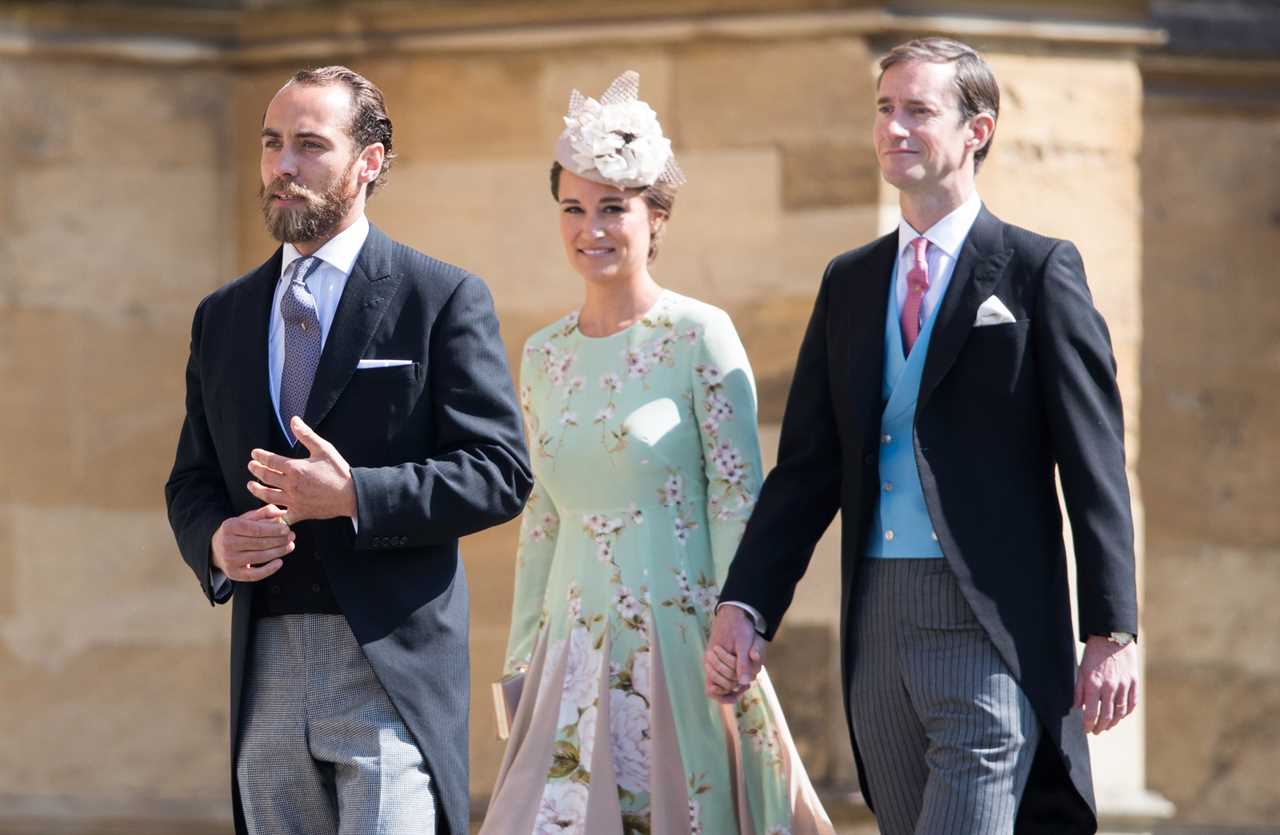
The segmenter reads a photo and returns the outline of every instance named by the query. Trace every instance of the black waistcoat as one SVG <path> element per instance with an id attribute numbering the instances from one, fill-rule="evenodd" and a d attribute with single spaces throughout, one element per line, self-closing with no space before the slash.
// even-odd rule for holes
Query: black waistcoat
<path id="1" fill-rule="evenodd" d="M 294 551 L 283 558 L 283 565 L 276 573 L 257 583 L 254 588 L 252 609 L 254 618 L 290 614 L 341 614 L 324 569 L 317 556 L 324 523 L 317 521 L 305 521 L 292 526 L 296 536 Z M 272 420 L 271 451 L 293 458 L 306 458 L 309 454 L 308 450 L 300 443 L 291 448 L 277 421 Z"/>

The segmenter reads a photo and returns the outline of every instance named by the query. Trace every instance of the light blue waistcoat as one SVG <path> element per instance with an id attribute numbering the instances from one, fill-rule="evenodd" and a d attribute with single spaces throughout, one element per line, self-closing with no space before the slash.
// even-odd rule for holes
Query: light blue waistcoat
<path id="1" fill-rule="evenodd" d="M 939 558 L 943 557 L 925 502 L 914 454 L 913 427 L 924 365 L 941 300 L 927 318 L 909 357 L 904 357 L 899 306 L 896 293 L 897 267 L 896 262 L 886 307 L 885 356 L 882 396 L 886 403 L 882 413 L 879 452 L 880 488 L 866 546 L 866 555 L 879 558 Z"/>

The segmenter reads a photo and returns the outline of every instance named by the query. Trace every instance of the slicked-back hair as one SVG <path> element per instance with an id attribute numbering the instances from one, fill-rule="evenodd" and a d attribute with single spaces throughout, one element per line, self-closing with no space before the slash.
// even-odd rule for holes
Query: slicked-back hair
<path id="1" fill-rule="evenodd" d="M 892 66 L 913 62 L 950 63 L 954 66 L 954 79 L 962 117 L 966 121 L 983 112 L 998 120 L 1000 97 L 999 87 L 991 68 L 976 50 L 964 43 L 949 38 L 931 37 L 912 40 L 894 47 L 879 62 L 880 74 L 877 80 L 877 88 L 885 72 Z M 974 154 L 975 172 L 986 157 L 994 140 L 994 130 L 987 142 Z"/>
<path id="2" fill-rule="evenodd" d="M 291 78 L 290 83 L 313 86 L 334 85 L 345 85 L 351 93 L 352 105 L 352 120 L 347 129 L 358 153 L 372 144 L 381 143 L 385 150 L 383 162 L 379 176 L 366 184 L 366 196 L 371 196 L 379 188 L 386 184 L 389 169 L 395 157 L 392 144 L 392 122 L 386 111 L 383 93 L 375 84 L 360 74 L 344 66 L 332 65 L 319 68 L 300 70 Z"/>

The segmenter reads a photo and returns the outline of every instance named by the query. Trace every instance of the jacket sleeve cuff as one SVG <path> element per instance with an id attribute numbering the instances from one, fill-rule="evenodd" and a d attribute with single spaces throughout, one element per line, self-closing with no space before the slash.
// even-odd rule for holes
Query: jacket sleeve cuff
<path id="1" fill-rule="evenodd" d="M 762 636 L 766 635 L 767 631 L 767 623 L 761 613 L 753 607 L 748 604 L 737 601 L 722 601 L 716 605 L 717 613 L 722 606 L 732 606 L 738 608 L 746 613 L 752 620 L 755 631 Z"/>

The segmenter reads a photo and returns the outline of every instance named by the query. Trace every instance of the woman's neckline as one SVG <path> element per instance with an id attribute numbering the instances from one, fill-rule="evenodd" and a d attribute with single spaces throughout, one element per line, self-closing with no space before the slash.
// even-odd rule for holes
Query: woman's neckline
<path id="1" fill-rule="evenodd" d="M 630 324 L 618 330 L 608 334 L 597 336 L 588 335 L 581 330 L 580 309 L 574 312 L 574 332 L 579 338 L 594 341 L 608 340 L 631 331 L 651 317 L 668 297 L 671 291 L 662 287 L 653 304 Z"/>

